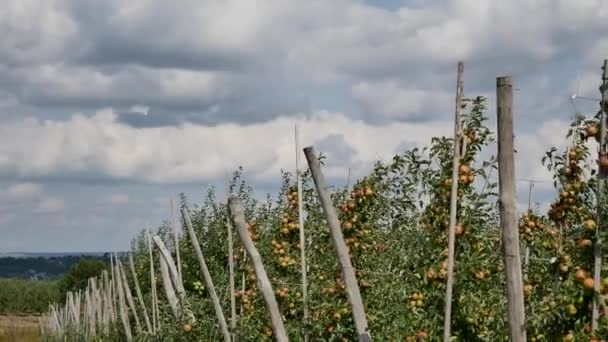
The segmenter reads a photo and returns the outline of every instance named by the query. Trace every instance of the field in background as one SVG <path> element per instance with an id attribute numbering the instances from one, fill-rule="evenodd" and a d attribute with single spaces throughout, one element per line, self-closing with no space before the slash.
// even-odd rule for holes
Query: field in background
<path id="1" fill-rule="evenodd" d="M 0 315 L 0 342 L 11 342 L 15 341 L 24 342 L 40 341 L 41 339 L 39 327 L 39 317 L 35 316 L 16 316 L 18 315 L 4 316 Z"/>

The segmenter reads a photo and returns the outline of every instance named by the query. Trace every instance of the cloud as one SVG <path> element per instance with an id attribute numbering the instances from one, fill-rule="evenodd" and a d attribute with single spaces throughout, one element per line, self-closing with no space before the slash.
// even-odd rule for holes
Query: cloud
<path id="1" fill-rule="evenodd" d="M 185 124 L 177 127 L 134 128 L 118 121 L 116 113 L 109 109 L 99 112 L 91 117 L 75 115 L 68 121 L 37 120 L 29 118 L 0 127 L 0 153 L 0 174 L 11 177 L 39 179 L 120 179 L 160 183 L 197 181 L 223 177 L 224 173 L 241 165 L 258 180 L 273 179 L 280 168 L 290 168 L 294 156 L 293 128 L 296 121 L 286 118 L 279 118 L 265 123 L 242 126 L 230 124 L 211 126 Z M 377 158 L 391 158 L 390 153 L 400 141 L 400 134 L 409 134 L 412 139 L 422 143 L 428 141 L 432 135 L 448 131 L 448 125 L 437 123 L 431 125 L 396 123 L 379 126 L 371 126 L 359 121 L 352 121 L 340 113 L 318 112 L 301 122 L 302 145 L 317 142 L 322 149 L 334 156 L 334 162 L 370 163 Z M 347 165 L 334 166 L 346 170 Z"/>
<path id="2" fill-rule="evenodd" d="M 46 198 L 39 202 L 37 207 L 35 209 L 35 213 L 46 214 L 52 214 L 64 211 L 65 205 L 63 199 L 59 198 Z"/>
<path id="3" fill-rule="evenodd" d="M 597 112 L 597 102 L 577 100 L 574 108 L 567 100 L 574 90 L 581 96 L 598 97 L 600 65 L 608 45 L 608 2 L 602 0 L 478 1 L 269 0 L 264 2 L 184 0 L 178 7 L 159 2 L 135 1 L 50 0 L 45 2 L 26 0 L 0 3 L 0 26 L 6 37 L 0 43 L 0 176 L 5 190 L 0 197 L 3 237 L 13 248 L 68 249 L 75 244 L 91 249 L 126 247 L 131 229 L 166 218 L 149 199 L 167 198 L 179 191 L 198 194 L 200 184 L 221 184 L 225 173 L 244 165 L 247 179 L 258 191 L 275 189 L 281 169 L 295 169 L 293 125 L 301 124 L 302 146 L 313 145 L 330 157 L 323 171 L 331 183 L 345 182 L 349 167 L 356 178 L 366 174 L 374 160 L 387 160 L 396 152 L 428 144 L 432 136 L 451 135 L 457 59 L 465 60 L 464 88 L 466 96 L 486 95 L 491 128 L 494 124 L 496 75 L 513 75 L 518 177 L 545 180 L 534 189 L 539 202 L 551 197 L 550 175 L 538 160 L 549 146 L 562 144 L 566 124 L 575 109 L 588 113 Z M 527 205 L 527 181 L 519 180 L 519 202 Z M 66 206 L 70 209 L 70 221 L 65 218 Z M 128 211 L 120 206 L 128 200 Z"/>
<path id="4" fill-rule="evenodd" d="M 42 194 L 43 190 L 40 184 L 26 182 L 24 183 L 19 183 L 10 185 L 6 190 L 5 194 L 1 197 L 11 200 L 16 200 L 16 201 L 33 199 L 38 197 Z"/>

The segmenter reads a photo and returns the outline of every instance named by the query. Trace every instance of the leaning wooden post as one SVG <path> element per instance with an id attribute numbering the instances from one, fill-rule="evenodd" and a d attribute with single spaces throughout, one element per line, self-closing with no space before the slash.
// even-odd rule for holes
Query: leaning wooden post
<path id="1" fill-rule="evenodd" d="M 502 236 L 502 249 L 506 275 L 510 332 L 510 342 L 526 342 L 526 336 L 524 298 L 519 241 L 519 235 L 517 223 L 515 174 L 514 159 L 514 135 L 512 105 L 513 104 L 512 83 L 511 77 L 497 77 L 497 114 L 498 148 L 499 186 L 500 215 Z"/>
<path id="2" fill-rule="evenodd" d="M 179 242 L 178 229 L 178 225 L 175 218 L 175 211 L 173 201 L 171 198 L 170 202 L 172 223 L 173 229 L 174 241 L 176 257 L 177 269 L 178 274 L 180 282 L 184 283 L 183 282 L 182 271 L 180 253 Z"/>
<path id="3" fill-rule="evenodd" d="M 173 284 L 173 287 L 178 296 L 179 304 L 179 314 L 185 314 L 190 322 L 192 323 L 195 321 L 195 317 L 193 313 L 190 309 L 186 297 L 185 289 L 183 283 L 179 277 L 178 271 L 174 261 L 169 251 L 161 239 L 158 235 L 153 237 L 153 239 L 158 248 L 160 252 L 161 258 L 166 261 L 166 265 L 168 268 L 170 278 Z"/>
<path id="4" fill-rule="evenodd" d="M 172 283 L 170 274 L 166 259 L 162 257 L 159 258 L 160 270 L 163 286 L 167 300 L 175 318 L 179 320 L 179 303 L 173 283 Z"/>
<path id="5" fill-rule="evenodd" d="M 114 255 L 114 259 L 116 260 L 116 265 L 112 266 L 114 267 L 113 273 L 115 274 L 116 288 L 118 296 L 118 303 L 120 316 L 123 326 L 126 335 L 127 341 L 132 341 L 133 337 L 131 331 L 126 303 L 125 300 L 125 294 L 121 276 L 117 257 L 118 256 Z"/>
<path id="6" fill-rule="evenodd" d="M 300 137 L 298 124 L 295 127 L 295 142 L 296 164 L 296 168 L 298 208 L 300 248 L 301 264 L 302 292 L 303 314 L 304 340 L 309 341 L 308 326 L 308 295 L 306 256 L 306 248 L 304 227 L 303 206 L 303 197 L 302 174 L 300 166 Z"/>
<path id="7" fill-rule="evenodd" d="M 137 273 L 135 267 L 133 257 L 131 253 L 129 253 L 129 266 L 133 279 L 137 297 L 140 305 L 142 308 L 144 318 L 147 330 L 150 333 L 152 333 L 152 329 L 146 306 L 144 302 L 143 297 L 140 286 Z"/>
<path id="8" fill-rule="evenodd" d="M 117 259 L 117 263 L 118 269 L 122 282 L 124 292 L 126 296 L 126 300 L 129 307 L 133 315 L 136 325 L 137 332 L 142 332 L 142 326 L 140 321 L 129 285 L 125 270 L 120 259 Z"/>
<path id="9" fill-rule="evenodd" d="M 604 197 L 606 174 L 606 170 L 600 166 L 598 174 L 598 179 L 596 200 L 597 204 L 597 217 L 596 221 L 598 225 L 596 235 L 596 241 L 594 249 L 594 296 L 592 312 L 592 332 L 596 331 L 598 323 L 599 310 L 598 299 L 596 294 L 599 293 L 600 287 L 602 248 L 602 235 L 605 231 L 605 219 Z M 600 117 L 600 143 L 599 150 L 601 159 L 603 154 L 608 153 L 606 138 L 606 112 L 608 105 L 608 60 L 604 60 L 602 79 L 602 83 L 600 90 L 602 95 Z"/>
<path id="10" fill-rule="evenodd" d="M 345 243 L 341 229 L 339 220 L 333 203 L 327 190 L 324 177 L 320 168 L 320 163 L 316 156 L 314 147 L 310 146 L 303 149 L 313 178 L 326 219 L 330 228 L 333 243 L 338 255 L 338 260 L 341 267 L 345 283 L 347 294 L 352 308 L 352 312 L 359 340 L 360 341 L 371 341 L 371 336 L 369 332 L 363 304 L 360 293 L 357 280 L 351 262 L 348 249 Z"/>
<path id="11" fill-rule="evenodd" d="M 453 165 L 452 176 L 450 206 L 450 219 L 448 233 L 448 260 L 447 271 L 446 292 L 444 318 L 444 342 L 449 342 L 451 335 L 451 314 L 454 278 L 453 271 L 454 267 L 455 249 L 455 230 L 457 215 L 458 183 L 458 179 L 460 163 L 460 139 L 462 135 L 460 129 L 460 114 L 463 90 L 463 79 L 464 65 L 462 61 L 458 61 L 454 124 Z"/>
<path id="12" fill-rule="evenodd" d="M 273 292 L 272 286 L 266 272 L 260 255 L 254 245 L 248 231 L 244 215 L 244 211 L 239 197 L 230 197 L 228 201 L 230 214 L 234 226 L 237 230 L 244 247 L 251 259 L 255 270 L 258 287 L 262 293 L 267 308 L 270 314 L 272 324 L 276 340 L 280 342 L 288 341 L 288 337 L 286 332 L 276 299 Z"/>
<path id="13" fill-rule="evenodd" d="M 223 333 L 224 341 L 229 342 L 231 341 L 231 337 L 221 306 L 220 302 L 218 297 L 210 274 L 208 269 L 196 235 L 192 225 L 190 217 L 186 208 L 182 208 L 181 212 L 185 222 L 191 241 L 194 250 L 207 287 L 212 300 L 216 315 Z"/>

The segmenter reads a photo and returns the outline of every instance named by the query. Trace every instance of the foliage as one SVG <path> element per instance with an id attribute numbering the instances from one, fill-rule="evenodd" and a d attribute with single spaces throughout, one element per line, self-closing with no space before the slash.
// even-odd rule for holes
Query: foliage
<path id="1" fill-rule="evenodd" d="M 356 182 L 352 189 L 339 189 L 332 194 L 361 291 L 372 336 L 375 340 L 392 341 L 438 340 L 442 336 L 447 268 L 447 238 L 454 140 L 446 137 L 433 137 L 429 147 L 400 153 L 387 163 L 376 163 L 371 173 Z M 595 219 L 596 203 L 594 168 L 588 162 L 596 118 L 576 117 L 567 136 L 571 143 L 567 151 L 551 148 L 542 161 L 554 175 L 558 196 L 546 214 L 532 208 L 520 216 L 521 249 L 528 252 L 525 287 L 528 336 L 531 341 L 589 340 L 590 305 L 594 295 L 591 275 L 593 264 L 592 247 L 599 235 Z M 255 200 L 240 168 L 234 174 L 229 186 L 230 194 L 239 196 L 243 202 L 249 231 L 264 261 L 291 340 L 300 341 L 304 331 L 314 340 L 347 341 L 355 339 L 355 330 L 345 289 L 329 230 L 309 171 L 301 176 L 306 238 L 305 252 L 308 269 L 308 324 L 303 323 L 299 226 L 296 178 L 288 172 L 282 172 L 282 187 L 277 199 Z M 502 257 L 496 182 L 496 158 L 485 152 L 495 139 L 486 124 L 484 97 L 465 99 L 465 112 L 461 119 L 463 148 L 458 173 L 455 280 L 452 319 L 453 341 L 502 341 L 508 339 L 506 288 Z M 200 207 L 189 203 L 185 195 L 181 195 L 180 206 L 189 210 L 226 317 L 230 319 L 230 300 L 228 275 L 227 208 L 225 201 L 218 201 L 212 187 Z M 188 298 L 197 319 L 191 330 L 172 319 L 164 303 L 161 308 L 162 326 L 161 336 L 169 341 L 222 340 L 208 293 L 187 235 L 180 238 L 183 276 Z M 237 317 L 235 333 L 239 340 L 272 339 L 269 317 L 257 287 L 255 274 L 236 233 L 232 231 L 237 290 Z M 141 234 L 131 246 L 146 303 L 150 303 L 150 268 L 145 235 Z M 170 224 L 165 222 L 157 231 L 170 247 L 172 243 Z M 608 280 L 603 280 L 596 297 L 605 311 L 603 300 L 608 291 Z M 597 338 L 608 338 L 605 331 L 608 324 L 603 313 Z M 159 295 L 163 293 L 162 285 L 157 281 Z"/>
<path id="2" fill-rule="evenodd" d="M 89 278 L 98 277 L 101 275 L 102 271 L 108 269 L 108 265 L 104 261 L 96 260 L 84 259 L 73 265 L 67 273 L 63 276 L 59 282 L 59 287 L 62 294 L 65 294 L 69 291 L 77 292 L 86 288 Z"/>
<path id="3" fill-rule="evenodd" d="M 5 278 L 0 278 L 0 314 L 26 314 L 41 313 L 47 310 L 50 303 L 58 301 L 60 297 L 60 292 L 58 286 L 57 281 L 41 281 L 17 279 Z"/>

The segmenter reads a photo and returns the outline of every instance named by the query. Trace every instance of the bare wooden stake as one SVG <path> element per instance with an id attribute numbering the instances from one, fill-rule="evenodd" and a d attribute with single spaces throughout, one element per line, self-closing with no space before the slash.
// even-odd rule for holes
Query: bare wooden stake
<path id="1" fill-rule="evenodd" d="M 529 259 L 530 255 L 530 247 L 528 243 L 527 242 L 525 247 L 524 266 L 524 280 L 527 280 L 528 278 Z M 534 182 L 530 180 L 528 199 L 528 204 L 527 213 L 530 214 L 531 212 L 532 195 L 532 191 L 534 186 Z"/>
<path id="2" fill-rule="evenodd" d="M 182 213 L 191 241 L 196 256 L 208 290 L 211 297 L 217 318 L 220 324 L 224 339 L 224 341 L 229 342 L 231 341 L 231 337 L 221 306 L 220 302 L 218 297 L 210 274 L 208 269 L 197 237 L 193 228 L 189 214 L 186 208 L 182 208 Z"/>
<path id="3" fill-rule="evenodd" d="M 156 334 L 160 328 L 159 323 L 158 302 L 158 298 L 156 284 L 156 280 L 154 264 L 154 260 L 151 235 L 149 230 L 146 230 L 146 238 L 149 256 L 150 266 L 151 297 L 152 305 L 152 316 L 153 334 Z"/>
<path id="4" fill-rule="evenodd" d="M 298 207 L 300 251 L 301 261 L 302 294 L 304 341 L 309 341 L 308 324 L 308 289 L 307 276 L 306 253 L 306 249 L 303 212 L 303 197 L 302 174 L 300 166 L 300 134 L 298 125 L 296 123 L 295 130 L 295 143 L 296 165 L 297 190 L 298 194 Z"/>
<path id="5" fill-rule="evenodd" d="M 236 314 L 235 281 L 234 258 L 234 254 L 233 231 L 229 216 L 227 212 L 226 222 L 228 246 L 229 266 L 230 299 L 231 308 L 231 312 L 230 327 L 232 340 L 235 340 L 236 324 L 237 317 Z M 228 211 L 228 199 L 230 191 L 229 180 L 230 179 L 226 178 L 226 206 Z"/>
<path id="6" fill-rule="evenodd" d="M 179 235 L 178 230 L 179 224 L 178 224 L 176 219 L 175 218 L 175 212 L 173 200 L 172 198 L 170 202 L 171 209 L 172 221 L 174 240 L 176 259 L 177 266 L 177 270 L 180 282 L 184 283 L 183 282 L 182 271 L 180 254 L 179 241 Z"/>
<path id="7" fill-rule="evenodd" d="M 603 209 L 606 174 L 601 166 L 597 176 L 598 177 L 597 192 L 596 198 L 597 206 L 597 223 L 596 240 L 594 248 L 594 297 L 592 311 L 592 330 L 594 333 L 597 329 L 599 312 L 599 300 L 598 296 L 600 288 L 602 253 L 602 235 L 605 231 L 606 226 L 605 221 L 605 207 Z M 600 144 L 599 149 L 600 153 L 608 153 L 606 137 L 606 109 L 608 106 L 608 60 L 604 60 L 602 79 L 602 84 L 600 88 L 602 96 L 601 102 L 600 123 Z"/>
<path id="8" fill-rule="evenodd" d="M 499 187 L 500 214 L 502 235 L 502 247 L 506 276 L 508 300 L 508 319 L 510 327 L 510 342 L 526 342 L 525 310 L 519 241 L 519 235 L 517 221 L 515 172 L 514 159 L 514 135 L 512 107 L 513 103 L 512 82 L 511 77 L 497 77 L 497 108 Z"/>
<path id="9" fill-rule="evenodd" d="M 324 177 L 321 171 L 314 147 L 310 146 L 303 149 L 309 166 L 326 219 L 330 228 L 332 239 L 342 271 L 349 301 L 351 305 L 353 317 L 359 340 L 362 342 L 371 341 L 371 336 L 368 330 L 368 326 L 363 303 L 361 298 L 360 291 L 350 258 L 348 248 L 344 240 L 339 221 L 333 202 L 328 192 Z"/>
<path id="10" fill-rule="evenodd" d="M 458 179 L 460 163 L 460 141 L 462 137 L 462 133 L 460 129 L 460 114 L 463 92 L 463 79 L 464 65 L 462 61 L 458 61 L 454 124 L 453 168 L 452 177 L 450 205 L 450 218 L 448 234 L 448 260 L 445 303 L 444 322 L 444 342 L 449 342 L 451 335 L 451 315 L 454 275 L 453 275 L 455 251 L 455 230 L 457 215 L 458 183 Z"/>
<path id="11" fill-rule="evenodd" d="M 119 273 L 121 277 L 124 292 L 126 296 L 126 300 L 129 307 L 133 315 L 136 325 L 137 332 L 142 332 L 142 327 L 135 305 L 133 298 L 132 293 L 129 286 L 127 276 L 121 261 L 117 258 L 117 264 Z"/>
<path id="12" fill-rule="evenodd" d="M 118 296 L 118 301 L 119 311 L 124 330 L 126 335 L 127 341 L 132 341 L 133 337 L 132 336 L 131 327 L 130 327 L 128 314 L 125 301 L 125 294 L 119 267 L 118 259 L 116 255 L 115 256 L 116 264 L 113 271 L 116 283 L 116 289 Z"/>
<path id="13" fill-rule="evenodd" d="M 171 280 L 170 272 L 165 258 L 161 257 L 160 256 L 159 260 L 162 282 L 166 297 L 173 314 L 176 319 L 179 319 L 179 312 L 178 305 L 179 301 L 177 297 L 175 289 Z"/>
<path id="14" fill-rule="evenodd" d="M 228 201 L 231 218 L 234 226 L 237 230 L 243 245 L 245 249 L 251 258 L 256 274 L 257 283 L 262 294 L 269 312 L 275 336 L 278 342 L 288 341 L 288 337 L 286 332 L 276 299 L 273 292 L 272 286 L 266 272 L 260 255 L 255 247 L 248 231 L 244 215 L 244 210 L 239 198 L 231 196 Z"/>
<path id="15" fill-rule="evenodd" d="M 150 320 L 146 306 L 143 297 L 139 282 L 137 273 L 135 267 L 133 257 L 131 253 L 129 253 L 129 265 L 130 269 L 133 279 L 137 297 L 140 305 L 142 308 L 144 319 L 148 333 L 152 333 L 152 328 Z"/>

